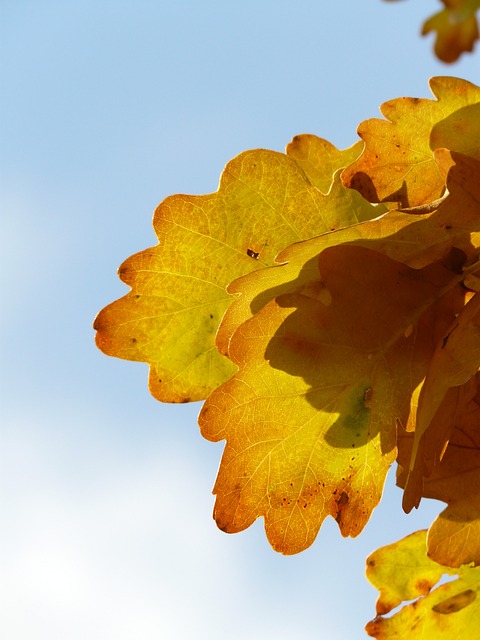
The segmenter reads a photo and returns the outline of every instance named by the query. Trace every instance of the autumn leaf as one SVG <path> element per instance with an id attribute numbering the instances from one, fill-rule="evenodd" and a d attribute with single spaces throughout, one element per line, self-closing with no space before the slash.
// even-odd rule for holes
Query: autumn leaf
<path id="1" fill-rule="evenodd" d="M 423 458 L 428 454 L 424 451 L 426 441 L 424 437 L 427 430 L 431 427 L 433 419 L 450 388 L 464 385 L 480 369 L 480 296 L 477 292 L 444 332 L 436 347 L 429 365 L 426 376 L 419 395 L 414 437 L 413 449 L 410 462 L 410 473 L 412 473 L 417 463 L 417 455 Z M 414 506 L 418 507 L 422 493 L 418 491 L 418 482 L 413 484 L 407 479 L 404 497 L 404 507 L 407 512 Z M 446 445 L 449 434 L 445 434 L 439 444 L 442 451 Z M 438 438 L 438 428 L 435 429 Z M 422 468 L 424 464 L 420 461 Z"/>
<path id="2" fill-rule="evenodd" d="M 295 159 L 279 153 L 259 150 L 242 153 L 225 167 L 218 192 L 203 196 L 176 195 L 166 199 L 156 210 L 153 223 L 159 244 L 132 256 L 120 266 L 119 277 L 132 288 L 127 295 L 107 306 L 98 316 L 95 323 L 97 345 L 105 354 L 150 363 L 149 387 L 153 395 L 161 401 L 184 402 L 202 399 L 229 377 L 235 369 L 231 362 L 221 356 L 213 344 L 220 320 L 233 297 L 224 290 L 230 282 L 241 275 L 273 263 L 274 256 L 288 244 L 323 232 L 335 224 L 348 224 L 355 219 L 355 212 L 346 212 L 345 220 L 324 211 L 324 196 L 312 185 Z M 335 158 L 344 163 L 343 154 L 324 141 L 309 138 L 309 145 L 318 148 L 310 168 L 323 183 L 335 168 Z M 329 152 L 322 179 L 322 157 L 318 150 L 323 144 Z M 295 148 L 305 148 L 300 135 Z"/>
<path id="3" fill-rule="evenodd" d="M 440 173 L 445 176 L 448 191 L 448 195 L 438 208 L 438 216 L 437 220 L 452 236 L 452 246 L 463 251 L 466 257 L 467 262 L 475 262 L 478 256 L 478 249 L 480 242 L 480 160 L 444 149 L 437 149 L 434 154 Z M 466 273 L 467 276 L 474 275 Z"/>
<path id="4" fill-rule="evenodd" d="M 381 548 L 370 555 L 367 560 L 367 577 L 373 586 L 379 590 L 380 594 L 376 605 L 377 617 L 366 625 L 367 633 L 378 640 L 390 640 L 408 637 L 409 640 L 424 640 L 428 638 L 476 638 L 478 629 L 478 621 L 480 614 L 480 568 L 465 566 L 455 569 L 443 566 L 429 559 L 426 554 L 426 531 L 418 531 L 397 542 Z M 438 584 L 444 575 L 450 576 L 451 580 L 442 584 Z M 390 616 L 386 617 L 393 609 L 403 604 L 402 608 Z"/>
<path id="5" fill-rule="evenodd" d="M 428 19 L 424 24 L 422 30 L 422 36 L 432 32 L 436 32 L 436 36 L 434 48 L 437 57 L 444 62 L 451 63 L 456 61 L 462 53 L 472 51 L 475 43 L 479 36 L 479 32 L 476 12 L 480 7 L 480 0 L 442 0 L 445 8 Z"/>
<path id="6" fill-rule="evenodd" d="M 392 210 L 388 212 L 381 204 L 376 210 L 355 191 L 342 188 L 339 182 L 335 181 L 325 205 L 326 210 L 340 211 L 343 217 L 345 207 L 357 211 L 357 217 L 364 221 L 287 247 L 277 255 L 276 260 L 280 264 L 251 273 L 238 279 L 229 285 L 228 292 L 238 295 L 225 314 L 218 331 L 217 344 L 223 353 L 228 353 L 228 342 L 237 327 L 257 312 L 273 298 L 283 293 L 289 293 L 316 281 L 318 274 L 316 262 L 318 256 L 325 248 L 347 243 L 371 248 L 417 269 L 439 260 L 457 257 L 460 262 L 451 268 L 461 268 L 464 261 L 475 260 L 480 239 L 480 162 L 467 156 L 441 149 L 434 154 L 440 173 L 447 182 L 448 196 L 428 214 L 415 214 Z M 379 216 L 372 220 L 374 210 Z"/>
<path id="7" fill-rule="evenodd" d="M 358 133 L 365 143 L 363 154 L 343 172 L 344 185 L 357 189 L 369 202 L 398 201 L 404 207 L 418 206 L 441 197 L 444 187 L 444 180 L 439 172 L 434 156 L 435 149 L 444 148 L 480 160 L 480 88 L 464 80 L 450 77 L 437 77 L 430 80 L 430 89 L 437 100 L 410 98 L 399 98 L 384 103 L 381 107 L 382 114 L 386 119 L 371 119 L 364 122 L 358 127 Z"/>
<path id="8" fill-rule="evenodd" d="M 447 444 L 454 425 L 453 417 L 456 413 L 456 403 L 465 401 L 456 399 L 454 393 L 449 394 L 445 404 L 441 404 L 450 388 L 464 383 L 479 369 L 480 359 L 476 343 L 480 338 L 476 337 L 478 320 L 477 315 L 478 297 L 474 296 L 465 309 L 459 309 L 449 326 L 438 327 L 437 344 L 424 384 L 418 395 L 418 407 L 413 407 L 408 429 L 415 430 L 412 453 L 408 467 L 408 481 L 404 482 L 405 490 L 402 504 L 407 512 L 418 505 L 423 494 L 423 477 L 430 473 L 433 466 L 439 462 Z M 480 162 L 471 158 L 441 149 L 434 153 L 441 171 L 448 174 L 447 180 L 449 195 L 439 208 L 438 213 L 443 215 L 443 223 L 448 227 L 455 226 L 462 217 L 465 234 L 458 234 L 453 246 L 464 251 L 467 264 L 464 268 L 460 262 L 456 269 L 464 274 L 464 287 L 475 286 L 475 275 L 478 271 L 478 250 L 480 243 L 478 224 L 480 217 Z M 427 428 L 432 430 L 425 439 Z"/>
<path id="9" fill-rule="evenodd" d="M 480 433 L 478 427 L 480 419 L 479 373 L 462 385 L 450 388 L 422 439 L 424 455 L 419 460 L 413 472 L 407 473 L 412 453 L 414 433 L 402 433 L 398 440 L 398 455 L 399 471 L 396 483 L 405 488 L 407 477 L 412 489 L 423 497 L 432 498 L 446 502 L 448 506 L 436 519 L 429 529 L 427 541 L 429 557 L 444 565 L 456 567 L 462 564 L 473 562 L 480 565 L 480 494 L 478 488 L 480 484 Z"/>
<path id="10" fill-rule="evenodd" d="M 479 543 L 480 535 L 480 497 L 478 493 L 457 499 L 454 504 L 448 507 L 436 518 L 429 528 L 428 537 L 428 546 L 429 556 L 433 559 L 443 559 L 448 566 L 456 567 L 469 561 L 473 562 L 476 566 L 480 565 L 480 547 Z M 476 473 L 473 480 L 478 482 L 480 474 Z"/>
<path id="11" fill-rule="evenodd" d="M 388 154 L 396 134 L 404 136 L 391 158 L 410 150 L 409 131 L 418 120 L 428 159 L 423 178 L 438 185 L 416 203 L 402 211 L 368 202 L 359 191 L 345 186 L 378 143 L 375 121 L 363 154 L 357 159 L 362 141 L 343 152 L 315 136 L 296 136 L 288 146 L 287 155 L 261 150 L 243 153 L 227 165 L 216 193 L 205 196 L 173 196 L 160 204 L 153 224 L 160 244 L 129 258 L 120 269 L 121 278 L 132 288 L 129 294 L 105 308 L 96 319 L 97 343 L 106 353 L 150 363 L 150 389 L 158 399 L 176 402 L 201 399 L 213 391 L 199 417 L 203 435 L 210 440 L 227 440 L 216 486 L 215 520 L 226 532 L 240 531 L 262 515 L 271 545 L 285 553 L 296 553 L 311 544 L 326 516 L 334 516 L 343 535 L 358 535 L 381 497 L 385 475 L 397 453 L 406 506 L 431 495 L 449 504 L 429 532 L 428 553 L 446 563 L 460 559 L 477 559 L 475 544 L 480 512 L 476 492 L 464 491 L 465 473 L 457 464 L 457 453 L 475 440 L 471 424 L 477 424 L 477 389 L 471 385 L 480 362 L 477 331 L 478 296 L 466 292 L 480 290 L 477 265 L 480 242 L 480 153 L 477 132 L 480 89 L 464 81 L 439 77 L 431 82 L 437 101 L 401 99 L 386 104 L 392 116 L 379 154 Z M 397 164 L 378 162 L 367 180 L 395 179 Z M 469 473 L 477 481 L 477 444 L 468 446 Z M 409 168 L 408 189 L 420 186 L 418 162 Z M 397 438 L 397 425 L 406 425 L 410 431 Z"/>
<path id="12" fill-rule="evenodd" d="M 475 14 L 480 7 L 480 0 L 441 0 L 445 8 L 435 14 L 425 21 L 422 30 L 422 35 L 426 35 L 432 31 L 436 32 L 436 37 L 434 49 L 438 58 L 444 62 L 449 63 L 455 62 L 464 52 L 472 52 L 476 40 L 479 38 L 478 25 Z M 391 2 L 397 0 L 385 0 Z"/>
<path id="13" fill-rule="evenodd" d="M 263 515 L 268 538 L 275 549 L 287 554 L 299 552 L 311 544 L 326 516 L 335 517 L 344 536 L 358 536 L 381 496 L 385 475 L 395 455 L 396 419 L 408 416 L 410 395 L 423 377 L 432 351 L 432 332 L 439 315 L 451 316 L 449 293 L 462 278 L 439 263 L 415 270 L 372 250 L 356 246 L 341 245 L 323 250 L 317 260 L 317 283 L 275 298 L 236 331 L 231 340 L 229 356 L 239 370 L 207 399 L 199 419 L 203 435 L 210 440 L 227 440 L 214 492 L 216 496 L 215 517 L 220 528 L 230 533 L 245 529 L 258 517 Z"/>

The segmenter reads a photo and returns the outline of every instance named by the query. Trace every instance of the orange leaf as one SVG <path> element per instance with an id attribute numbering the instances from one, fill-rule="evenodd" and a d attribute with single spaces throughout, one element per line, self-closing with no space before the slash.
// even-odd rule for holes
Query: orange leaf
<path id="1" fill-rule="evenodd" d="M 426 441 L 424 439 L 425 434 L 432 424 L 433 419 L 450 388 L 462 385 L 468 381 L 480 368 L 480 294 L 475 294 L 465 307 L 446 330 L 437 345 L 430 362 L 426 377 L 419 396 L 413 447 L 410 463 L 410 474 L 417 463 L 417 457 L 423 458 L 426 454 L 424 450 Z M 408 512 L 412 506 L 418 506 L 421 494 L 414 497 L 409 489 L 409 480 L 407 479 L 405 491 L 404 506 Z M 440 446 L 444 448 L 445 443 L 441 441 Z M 438 435 L 438 429 L 435 425 L 435 431 Z"/>
<path id="2" fill-rule="evenodd" d="M 439 173 L 433 153 L 437 149 L 443 147 L 480 160 L 480 88 L 464 80 L 450 77 L 437 77 L 430 80 L 430 88 L 437 100 L 410 98 L 400 98 L 384 103 L 380 110 L 387 120 L 373 119 L 363 122 L 358 129 L 359 136 L 365 141 L 365 149 L 361 156 L 343 172 L 344 184 L 360 191 L 369 202 L 398 201 L 405 207 L 421 205 L 436 199 L 442 195 L 444 181 Z"/>
<path id="3" fill-rule="evenodd" d="M 215 517 L 220 528 L 231 533 L 247 528 L 257 517 L 264 516 L 267 535 L 274 548 L 288 554 L 301 551 L 312 543 L 326 515 L 336 518 L 343 536 L 359 534 L 381 496 L 385 475 L 395 455 L 395 421 L 408 415 L 410 395 L 424 375 L 431 350 L 438 299 L 459 280 L 457 275 L 438 264 L 415 270 L 367 248 L 343 245 L 327 249 L 319 255 L 317 283 L 280 296 L 268 303 L 262 310 L 238 328 L 231 340 L 229 356 L 240 370 L 208 398 L 198 420 L 206 439 L 227 441 L 215 489 L 216 496 Z"/>
<path id="4" fill-rule="evenodd" d="M 451 63 L 456 61 L 462 53 L 472 51 L 476 40 L 479 38 L 479 33 L 476 12 L 480 7 L 480 0 L 442 0 L 445 8 L 428 19 L 423 25 L 422 36 L 432 32 L 436 32 L 436 38 L 434 48 L 437 57 L 444 62 Z"/>
<path id="5" fill-rule="evenodd" d="M 450 388 L 423 439 L 423 448 L 425 455 L 422 461 L 424 474 L 420 476 L 418 463 L 408 481 L 419 485 L 415 488 L 425 497 L 445 501 L 449 505 L 431 525 L 428 535 L 428 552 L 432 559 L 442 564 L 455 567 L 472 562 L 480 565 L 480 501 L 478 488 L 480 484 L 480 433 L 478 429 L 480 414 L 479 373 L 463 385 Z M 413 434 L 404 434 L 398 440 L 399 454 L 398 461 L 400 466 L 397 482 L 400 486 L 405 486 L 413 442 Z"/>

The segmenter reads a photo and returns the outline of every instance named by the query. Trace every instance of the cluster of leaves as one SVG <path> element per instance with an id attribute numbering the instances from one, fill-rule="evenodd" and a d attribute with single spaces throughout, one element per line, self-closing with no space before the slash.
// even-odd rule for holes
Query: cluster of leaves
<path id="1" fill-rule="evenodd" d="M 465 52 L 471 52 L 476 42 L 479 38 L 479 30 L 476 13 L 480 6 L 480 0 L 441 0 L 443 8 L 424 22 L 422 29 L 422 35 L 426 35 L 432 32 L 436 33 L 434 49 L 435 53 L 440 60 L 447 63 L 455 62 Z"/>
<path id="2" fill-rule="evenodd" d="M 178 195 L 167 198 L 155 211 L 154 227 L 160 243 L 127 259 L 118 273 L 132 291 L 103 310 L 95 320 L 98 347 L 109 355 L 150 363 L 150 392 L 162 402 L 183 402 L 206 399 L 198 421 L 205 439 L 227 441 L 215 487 L 215 520 L 225 532 L 240 532 L 262 515 L 270 545 L 284 554 L 298 553 L 312 544 L 326 516 L 334 517 L 343 536 L 358 536 L 381 497 L 388 468 L 398 460 L 398 483 L 404 490 L 404 509 L 409 512 L 424 496 L 442 500 L 448 505 L 432 525 L 426 535 L 414 536 L 415 561 L 408 565 L 416 584 L 402 583 L 393 599 L 382 594 L 378 604 L 380 616 L 404 600 L 428 592 L 446 568 L 480 563 L 480 258 L 480 87 L 454 77 L 436 77 L 429 84 L 436 99 L 398 98 L 381 105 L 384 118 L 365 121 L 357 129 L 361 140 L 344 151 L 313 135 L 296 136 L 283 154 L 264 150 L 246 151 L 226 165 L 217 192 L 203 196 Z M 410 614 L 419 638 L 426 625 L 441 625 L 453 587 L 444 585 L 436 590 Z M 458 588 L 469 595 L 455 600 L 452 612 L 469 608 L 480 589 L 479 569 L 463 568 Z M 377 618 L 366 630 L 377 638 L 395 637 L 394 618 Z M 372 579 L 384 591 L 392 580 L 375 554 L 368 560 Z M 391 566 L 410 543 L 408 539 L 378 552 Z M 419 613 L 430 606 L 430 617 Z"/>

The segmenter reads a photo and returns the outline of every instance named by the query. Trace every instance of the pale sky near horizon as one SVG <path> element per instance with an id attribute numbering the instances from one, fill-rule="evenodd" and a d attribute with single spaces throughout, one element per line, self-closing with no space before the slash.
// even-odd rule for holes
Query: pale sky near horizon
<path id="1" fill-rule="evenodd" d="M 117 266 L 128 256 L 156 243 L 150 219 L 156 204 L 171 193 L 208 193 L 216 189 L 224 163 L 245 149 L 263 147 L 281 151 L 295 133 L 314 133 L 343 148 L 356 141 L 356 127 L 363 119 L 379 116 L 379 104 L 399 96 L 430 97 L 428 77 L 451 74 L 479 83 L 479 53 L 467 56 L 449 67 L 433 58 L 432 39 L 419 37 L 421 22 L 441 5 L 435 0 L 397 2 L 345 0 L 341 4 L 308 0 L 177 1 L 2 0 L 0 7 L 0 177 L 2 312 L 0 535 L 0 637 L 12 640 L 352 640 L 367 637 L 362 626 L 374 616 L 375 591 L 364 579 L 364 561 L 369 552 L 429 524 L 442 505 L 430 503 L 408 517 L 401 512 L 401 495 L 390 473 L 385 498 L 359 539 L 341 539 L 336 523 L 329 518 L 312 547 L 298 556 L 284 557 L 269 549 L 260 519 L 247 531 L 230 537 L 217 529 L 212 519 L 212 488 L 223 445 L 204 442 L 195 423 L 200 405 L 162 406 L 147 393 L 147 366 L 106 357 L 94 347 L 92 322 L 99 309 L 128 290 L 116 277 Z"/>

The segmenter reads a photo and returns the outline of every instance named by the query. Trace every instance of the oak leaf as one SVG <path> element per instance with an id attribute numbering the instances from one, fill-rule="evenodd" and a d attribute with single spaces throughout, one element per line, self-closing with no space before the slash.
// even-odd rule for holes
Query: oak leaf
<path id="1" fill-rule="evenodd" d="M 151 393 L 161 401 L 184 402 L 203 399 L 233 373 L 234 366 L 216 350 L 214 340 L 219 322 L 233 297 L 224 291 L 230 282 L 241 275 L 273 263 L 274 256 L 285 246 L 331 228 L 331 224 L 348 224 L 355 219 L 355 212 L 347 211 L 345 220 L 329 219 L 323 212 L 324 197 L 310 182 L 295 159 L 282 154 L 264 150 L 244 152 L 228 163 L 222 175 L 218 192 L 203 196 L 178 195 L 167 198 L 155 211 L 153 224 L 159 243 L 127 259 L 119 269 L 120 278 L 132 288 L 127 295 L 107 306 L 95 320 L 97 346 L 108 355 L 150 363 L 149 385 Z M 342 152 L 335 154 L 333 146 L 316 139 L 316 147 L 325 144 L 331 156 L 325 164 L 323 182 L 335 168 L 335 158 L 344 163 Z M 315 170 L 318 179 L 323 171 L 318 165 Z M 323 162 L 317 152 L 314 164 Z"/>
<path id="2" fill-rule="evenodd" d="M 459 287 L 460 276 L 439 263 L 415 270 L 378 252 L 358 246 L 341 245 L 325 249 L 317 258 L 317 280 L 289 294 L 279 295 L 238 328 L 231 339 L 229 355 L 239 371 L 207 399 L 199 419 L 203 436 L 214 441 L 227 440 L 214 492 L 217 496 L 214 515 L 220 528 L 230 533 L 242 530 L 263 515 L 268 539 L 275 549 L 288 554 L 301 551 L 312 543 L 325 517 L 335 517 L 344 536 L 355 536 L 361 531 L 381 497 L 385 475 L 395 455 L 395 419 L 408 416 L 410 395 L 424 376 L 434 346 L 432 335 L 439 315 L 451 317 L 450 301 L 446 292 Z"/>
<path id="3" fill-rule="evenodd" d="M 437 33 L 434 48 L 435 53 L 440 60 L 447 63 L 455 62 L 463 53 L 472 51 L 475 43 L 479 36 L 478 24 L 475 13 L 480 7 L 480 0 L 441 0 L 445 8 L 435 14 L 426 20 L 422 28 L 422 35 L 426 35 L 433 31 Z"/>
<path id="4" fill-rule="evenodd" d="M 480 616 L 480 569 L 465 565 L 457 569 L 452 569 L 437 563 L 426 556 L 425 531 L 418 531 L 395 543 L 383 547 L 371 554 L 367 560 L 367 578 L 380 592 L 376 607 L 378 616 L 366 625 L 367 633 L 378 640 L 392 640 L 396 638 L 409 638 L 409 640 L 423 640 L 427 638 L 475 638 L 478 634 L 478 620 Z M 450 576 L 452 580 L 442 584 L 438 584 L 444 575 Z M 402 608 L 389 617 L 384 617 L 395 608 L 403 604 Z"/>
<path id="5" fill-rule="evenodd" d="M 423 494 L 423 478 L 430 474 L 433 466 L 439 463 L 447 445 L 455 423 L 454 418 L 457 413 L 456 405 L 466 401 L 456 397 L 464 391 L 449 393 L 445 403 L 442 402 L 450 388 L 465 383 L 478 369 L 480 362 L 477 332 L 478 316 L 477 309 L 479 302 L 476 295 L 464 309 L 458 309 L 450 325 L 438 328 L 436 351 L 430 364 L 426 379 L 416 398 L 417 406 L 413 406 L 407 429 L 414 430 L 413 450 L 408 467 L 408 480 L 404 482 L 405 490 L 402 504 L 407 512 L 418 505 Z M 463 253 L 467 262 L 464 267 L 460 260 L 456 269 L 465 276 L 463 281 L 464 287 L 476 289 L 479 269 L 478 254 L 480 243 L 478 224 L 480 217 L 480 164 L 477 160 L 440 148 L 434 153 L 441 173 L 447 175 L 449 194 L 437 212 L 443 214 L 443 225 L 459 230 L 463 227 L 464 233 L 458 233 L 452 246 Z M 425 437 L 427 429 L 431 432 Z"/>
<path id="6" fill-rule="evenodd" d="M 370 120 L 363 125 L 364 140 L 343 151 L 312 135 L 296 136 L 287 147 L 287 155 L 261 150 L 242 153 L 225 167 L 218 192 L 204 196 L 172 196 L 157 208 L 153 222 L 159 244 L 127 259 L 119 274 L 132 291 L 104 309 L 96 319 L 97 343 L 107 354 L 150 363 L 150 391 L 160 400 L 178 402 L 201 399 L 213 391 L 200 416 L 201 430 L 207 439 L 227 441 L 215 489 L 217 524 L 227 532 L 240 531 L 262 515 L 271 545 L 285 553 L 297 553 L 311 544 L 326 516 L 334 516 L 343 535 L 358 535 L 381 497 L 385 475 L 395 456 L 398 435 L 399 484 L 405 488 L 405 504 L 417 504 L 422 495 L 446 501 L 448 506 L 428 532 L 428 554 L 445 564 L 479 561 L 480 504 L 478 497 L 478 394 L 476 372 L 480 363 L 478 336 L 480 274 L 477 266 L 480 244 L 480 88 L 455 78 L 435 78 L 430 83 L 437 100 L 398 99 L 385 104 L 382 111 L 391 121 Z M 403 207 L 398 210 L 377 201 L 398 199 Z M 396 193 L 389 191 L 400 173 L 403 181 Z"/>
<path id="7" fill-rule="evenodd" d="M 436 32 L 434 50 L 438 58 L 443 61 L 449 63 L 455 62 L 463 52 L 472 52 L 475 43 L 479 37 L 479 32 L 476 12 L 480 7 L 480 0 L 442 0 L 445 8 L 431 17 L 424 23 L 422 30 L 422 36 L 432 32 Z"/>
<path id="8" fill-rule="evenodd" d="M 357 189 L 369 202 L 398 201 L 404 207 L 418 206 L 441 197 L 444 187 L 444 180 L 438 170 L 434 155 L 436 149 L 445 148 L 480 160 L 480 88 L 468 81 L 450 77 L 434 77 L 429 80 L 430 89 L 437 100 L 410 98 L 398 98 L 384 103 L 380 110 L 385 119 L 371 119 L 359 124 L 358 133 L 365 143 L 363 154 L 343 172 L 344 185 Z"/>
<path id="9" fill-rule="evenodd" d="M 411 492 L 428 498 L 432 498 L 446 502 L 448 506 L 436 519 L 430 527 L 427 540 L 429 557 L 441 564 L 454 567 L 472 562 L 480 566 L 480 495 L 478 489 L 480 482 L 480 390 L 479 382 L 480 374 L 478 373 L 464 384 L 450 388 L 434 416 L 429 429 L 424 434 L 422 440 L 422 456 L 412 472 L 408 473 L 413 445 L 413 433 L 401 433 L 398 439 L 398 458 L 399 468 L 397 483 L 404 488 L 408 479 Z"/>
<path id="10" fill-rule="evenodd" d="M 410 475 L 414 472 L 416 466 L 420 464 L 422 471 L 425 463 L 417 457 L 425 458 L 428 454 L 425 435 L 429 428 L 434 429 L 440 450 L 443 451 L 448 442 L 449 432 L 440 437 L 438 426 L 432 422 L 450 388 L 465 385 L 480 368 L 480 294 L 476 293 L 443 333 L 432 356 L 418 399 L 418 408 L 416 418 L 413 448 L 410 461 Z M 406 512 L 410 511 L 413 506 L 418 507 L 422 493 L 418 482 L 411 482 L 407 478 L 403 502 Z"/>

